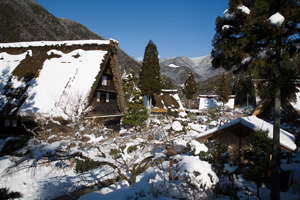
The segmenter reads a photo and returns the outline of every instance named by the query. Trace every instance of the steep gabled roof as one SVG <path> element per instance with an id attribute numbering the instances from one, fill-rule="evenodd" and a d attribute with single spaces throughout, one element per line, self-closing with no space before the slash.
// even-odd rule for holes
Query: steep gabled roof
<path id="1" fill-rule="evenodd" d="M 229 129 L 234 126 L 239 125 L 243 126 L 248 129 L 254 131 L 252 132 L 259 131 L 260 129 L 264 130 L 268 130 L 269 131 L 268 135 L 272 140 L 273 136 L 273 125 L 265 121 L 260 119 L 255 116 L 251 116 L 247 117 L 241 117 L 231 122 L 215 128 L 206 131 L 198 134 L 194 138 L 201 139 L 205 139 L 217 134 L 222 134 L 225 130 Z M 297 147 L 295 143 L 295 139 L 294 135 L 282 129 L 280 129 L 280 144 L 281 148 L 282 148 L 289 151 L 294 151 Z"/>
<path id="2" fill-rule="evenodd" d="M 118 41 L 112 40 L 93 40 L 71 41 L 59 41 L 51 42 L 47 41 L 35 42 L 6 43 L 0 44 L 0 115 L 18 115 L 26 113 L 46 113 L 55 116 L 63 116 L 62 112 L 56 109 L 58 103 L 67 103 L 71 98 L 76 99 L 79 95 L 84 98 L 84 102 L 79 110 L 84 108 L 90 95 L 93 91 L 101 76 L 102 71 L 112 54 L 116 54 Z"/>
<path id="3" fill-rule="evenodd" d="M 163 89 L 159 95 L 155 94 L 154 95 L 154 100 L 153 104 L 154 108 L 151 109 L 151 112 L 167 112 L 167 110 L 168 108 L 173 109 L 175 109 L 179 111 L 184 111 L 184 109 L 180 100 L 177 90 L 171 90 Z"/>

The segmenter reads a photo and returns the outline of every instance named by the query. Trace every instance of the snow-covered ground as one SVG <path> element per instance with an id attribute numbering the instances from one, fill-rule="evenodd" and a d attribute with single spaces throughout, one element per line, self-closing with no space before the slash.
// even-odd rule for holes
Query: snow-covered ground
<path id="1" fill-rule="evenodd" d="M 43 142 L 31 141 L 29 145 L 33 156 L 23 160 L 22 164 L 10 171 L 6 171 L 8 167 L 14 164 L 19 158 L 11 156 L 5 156 L 0 158 L 0 170 L 1 176 L 0 187 L 6 187 L 13 191 L 18 191 L 22 193 L 24 200 L 41 199 L 52 199 L 56 197 L 71 193 L 85 186 L 94 186 L 94 192 L 85 195 L 80 198 L 81 200 L 108 199 L 177 199 L 181 198 L 188 199 L 196 198 L 196 199 L 212 197 L 213 193 L 210 189 L 213 184 L 224 181 L 217 176 L 212 166 L 208 162 L 200 160 L 198 156 L 193 156 L 189 154 L 183 154 L 179 152 L 189 144 L 191 148 L 196 154 L 202 151 L 206 152 L 208 147 L 194 140 L 195 135 L 206 130 L 209 126 L 191 123 L 188 126 L 186 134 L 181 133 L 183 129 L 177 121 L 173 124 L 167 122 L 157 120 L 159 124 L 141 133 L 134 133 L 130 130 L 122 129 L 118 137 L 112 137 L 105 133 L 101 135 L 93 133 L 94 129 L 84 133 L 85 138 L 90 138 L 87 142 L 78 141 L 66 137 L 54 142 Z M 104 164 L 93 170 L 82 173 L 75 173 L 75 168 L 68 159 L 58 159 L 53 162 L 41 159 L 43 155 L 53 155 L 57 152 L 62 152 L 67 150 L 70 154 L 79 153 L 96 161 L 103 162 L 108 162 L 114 164 L 117 168 Z M 98 188 L 97 183 L 104 180 L 115 179 L 119 176 L 120 170 L 123 175 L 131 177 L 131 171 L 121 167 L 120 163 L 125 162 L 129 167 L 136 163 L 142 163 L 142 160 L 151 156 L 151 161 L 157 163 L 136 177 L 136 183 L 130 186 L 127 180 L 123 180 L 105 188 Z M 281 199 L 300 199 L 299 187 L 300 183 L 300 153 L 293 153 L 293 162 L 290 164 L 285 164 L 285 160 L 282 160 L 282 169 L 292 171 L 294 185 L 290 187 L 287 192 L 281 192 Z M 242 175 L 233 181 L 240 189 L 238 195 L 240 199 L 256 199 L 256 185 L 244 179 Z M 173 145 L 175 150 L 178 154 L 173 157 L 174 163 L 171 169 L 173 178 L 176 177 L 173 181 L 169 181 L 170 160 L 167 158 L 166 144 Z M 270 191 L 264 184 L 260 191 L 260 195 L 261 199 L 269 199 Z M 123 150 L 120 158 L 116 159 L 110 153 L 112 149 L 120 149 L 123 145 Z M 231 199 L 227 196 L 213 196 L 217 199 Z M 154 140 L 149 140 L 148 135 L 156 136 Z M 5 141 L 1 140 L 0 145 L 0 150 Z M 129 151 L 129 148 L 136 146 L 135 150 Z M 197 190 L 192 188 L 190 184 L 196 186 Z M 248 196 L 250 191 L 254 196 Z M 177 130 L 169 130 L 172 127 Z M 228 167 L 223 170 L 229 170 Z M 69 145 L 72 143 L 76 145 Z"/>

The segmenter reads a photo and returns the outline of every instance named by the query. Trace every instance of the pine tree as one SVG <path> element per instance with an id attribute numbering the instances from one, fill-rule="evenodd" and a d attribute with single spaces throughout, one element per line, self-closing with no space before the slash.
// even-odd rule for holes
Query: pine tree
<path id="1" fill-rule="evenodd" d="M 295 92 L 296 88 L 292 80 L 297 78 L 293 72 L 293 66 L 287 64 L 297 51 L 297 47 L 299 42 L 300 25 L 300 5 L 299 1 L 291 0 L 229 0 L 229 9 L 223 13 L 224 17 L 217 17 L 216 22 L 216 33 L 213 40 L 212 63 L 214 67 L 222 67 L 228 70 L 234 70 L 235 72 L 246 71 L 251 72 L 262 80 L 259 85 L 260 93 L 265 97 L 274 99 L 275 116 L 273 138 L 274 142 L 273 145 L 273 159 L 275 160 L 272 171 L 272 179 L 271 199 L 280 199 L 279 178 L 280 159 L 279 154 L 280 106 L 281 100 L 287 97 L 291 92 Z M 273 21 L 274 17 L 278 20 Z"/>
<path id="2" fill-rule="evenodd" d="M 139 84 L 142 94 L 147 96 L 147 107 L 148 113 L 150 116 L 151 111 L 152 97 L 154 93 L 160 93 L 161 89 L 160 70 L 157 48 L 155 44 L 154 44 L 152 40 L 151 39 L 145 49 L 144 58 L 142 63 L 142 67 L 139 79 Z"/>
<path id="3" fill-rule="evenodd" d="M 218 101 L 222 102 L 223 106 L 222 104 L 223 113 L 224 115 L 225 104 L 229 101 L 230 95 L 231 94 L 229 82 L 227 81 L 225 73 L 223 73 L 219 79 L 218 85 L 217 87 Z"/>
<path id="4" fill-rule="evenodd" d="M 190 101 L 193 97 L 194 95 L 197 91 L 197 84 L 194 77 L 194 74 L 190 71 L 188 76 L 186 80 L 184 85 L 184 89 L 183 91 L 186 96 L 186 97 L 189 101 L 189 111 L 190 109 Z"/>
<path id="5" fill-rule="evenodd" d="M 249 169 L 244 175 L 248 177 L 257 184 L 257 196 L 259 199 L 259 189 L 262 185 L 263 183 L 267 181 L 267 172 L 271 169 L 272 163 L 272 159 L 271 161 L 270 156 L 272 153 L 272 148 L 273 142 L 268 136 L 268 130 L 266 131 L 260 130 L 255 133 L 255 139 L 251 142 L 249 144 L 249 150 L 247 153 L 247 157 L 249 161 L 247 165 Z"/>

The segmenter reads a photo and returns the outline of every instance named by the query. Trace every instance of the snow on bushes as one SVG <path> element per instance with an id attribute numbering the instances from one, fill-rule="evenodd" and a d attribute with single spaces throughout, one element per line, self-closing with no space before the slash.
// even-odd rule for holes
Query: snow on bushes
<path id="1" fill-rule="evenodd" d="M 193 140 L 190 142 L 190 144 L 192 151 L 196 152 L 193 154 L 197 155 L 202 151 L 207 152 L 208 150 L 208 149 L 205 144 L 201 143 L 197 142 L 199 141 Z"/>
<path id="2" fill-rule="evenodd" d="M 171 126 L 174 131 L 182 131 L 182 126 L 179 121 L 174 121 Z"/>
<path id="3" fill-rule="evenodd" d="M 220 180 L 212 169 L 211 164 L 205 161 L 201 161 L 198 156 L 193 156 L 177 155 L 173 158 L 178 161 L 179 161 L 177 165 L 177 170 L 179 170 L 176 174 L 177 178 L 182 181 L 186 181 L 186 177 L 191 182 L 189 183 L 200 189 L 208 189 L 210 188 Z"/>

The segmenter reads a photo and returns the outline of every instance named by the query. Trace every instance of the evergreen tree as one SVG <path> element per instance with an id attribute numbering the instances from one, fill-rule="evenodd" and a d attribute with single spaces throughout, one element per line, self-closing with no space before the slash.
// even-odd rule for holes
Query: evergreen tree
<path id="1" fill-rule="evenodd" d="M 225 104 L 229 101 L 231 92 L 230 90 L 230 86 L 228 81 L 227 81 L 225 73 L 223 73 L 219 79 L 218 85 L 217 87 L 218 101 L 222 102 L 222 105 L 223 113 L 224 115 Z"/>
<path id="2" fill-rule="evenodd" d="M 249 150 L 247 153 L 247 157 L 249 161 L 247 165 L 249 169 L 244 175 L 256 183 L 257 187 L 257 196 L 259 199 L 259 189 L 262 185 L 263 183 L 267 181 L 268 176 L 267 173 L 271 168 L 272 164 L 272 159 L 271 161 L 270 156 L 272 153 L 272 147 L 273 143 L 272 141 L 268 136 L 268 130 L 266 131 L 260 130 L 255 133 L 255 139 L 251 142 L 249 144 Z"/>
<path id="3" fill-rule="evenodd" d="M 213 40 L 212 63 L 213 67 L 222 67 L 228 70 L 234 70 L 235 72 L 246 71 L 251 72 L 258 78 L 262 79 L 259 85 L 260 93 L 263 98 L 274 98 L 275 117 L 274 124 L 273 140 L 274 140 L 273 152 L 274 165 L 272 171 L 272 179 L 271 199 L 280 199 L 279 178 L 280 159 L 279 153 L 280 106 L 282 98 L 286 98 L 291 92 L 295 92 L 296 88 L 292 80 L 298 78 L 294 76 L 292 65 L 288 65 L 289 61 L 297 51 L 297 46 L 299 42 L 300 16 L 300 1 L 288 0 L 283 1 L 279 0 L 229 0 L 229 8 L 223 13 L 224 17 L 217 17 L 216 22 L 216 33 Z"/>
<path id="4" fill-rule="evenodd" d="M 122 123 L 125 125 L 131 126 L 136 128 L 138 126 L 142 125 L 148 118 L 147 110 L 146 109 L 143 103 L 143 97 L 140 90 L 136 87 L 137 83 L 137 79 L 134 72 L 133 72 L 127 76 L 126 77 L 123 81 L 123 85 L 124 91 L 127 110 L 128 111 L 123 118 Z"/>
<path id="5" fill-rule="evenodd" d="M 137 87 L 138 78 L 135 76 L 135 72 L 134 71 L 130 71 L 132 72 L 126 76 L 124 80 L 123 78 L 122 85 L 123 85 L 123 89 L 125 100 L 126 105 L 129 101 L 135 88 Z"/>
<path id="6" fill-rule="evenodd" d="M 190 71 L 188 76 L 186 80 L 184 85 L 184 89 L 183 91 L 186 96 L 186 97 L 189 101 L 189 111 L 190 109 L 190 101 L 193 97 L 194 95 L 197 91 L 197 84 L 194 77 L 194 74 Z"/>
<path id="7" fill-rule="evenodd" d="M 142 63 L 142 67 L 140 75 L 139 84 L 142 94 L 147 96 L 147 107 L 148 113 L 150 116 L 151 111 L 152 97 L 154 93 L 159 93 L 162 91 L 161 90 L 160 69 L 158 57 L 157 47 L 156 46 L 153 42 L 151 39 L 145 49 L 144 58 Z"/>
<path id="8" fill-rule="evenodd" d="M 161 76 L 161 88 L 164 89 L 175 89 L 175 87 L 170 77 L 165 76 Z"/>

